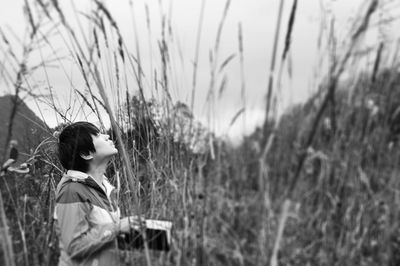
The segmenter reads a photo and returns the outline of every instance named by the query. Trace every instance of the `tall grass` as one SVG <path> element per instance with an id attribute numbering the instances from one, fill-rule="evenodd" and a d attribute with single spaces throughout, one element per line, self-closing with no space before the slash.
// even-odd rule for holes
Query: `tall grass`
<path id="1" fill-rule="evenodd" d="M 9 70 L 3 62 L 2 71 L 9 71 L 8 78 L 16 96 L 28 95 L 37 101 L 45 101 L 60 118 L 59 129 L 82 113 L 89 119 L 97 118 L 103 130 L 108 130 L 117 143 L 120 153 L 110 166 L 107 174 L 113 184 L 119 188 L 120 207 L 123 215 L 141 214 L 148 218 L 172 220 L 174 224 L 172 248 L 169 253 L 160 253 L 149 250 L 125 252 L 126 264 L 154 265 L 396 265 L 399 261 L 398 221 L 399 183 L 397 179 L 399 153 L 392 142 L 389 146 L 386 136 L 396 135 L 397 117 L 392 115 L 400 101 L 400 94 L 397 83 L 400 79 L 396 69 L 398 58 L 392 58 L 393 65 L 385 66 L 385 48 L 381 44 L 376 52 L 373 68 L 354 79 L 351 90 L 344 87 L 341 77 L 344 72 L 351 70 L 358 60 L 356 53 L 380 3 L 374 0 L 364 4 L 365 12 L 358 17 L 342 53 L 327 50 L 331 57 L 327 82 L 319 84 L 320 91 L 305 104 L 294 107 L 277 120 L 271 112 L 279 87 L 274 88 L 277 79 L 273 79 L 276 66 L 284 64 L 292 39 L 298 2 L 294 0 L 288 21 L 281 63 L 276 56 L 279 52 L 284 0 L 279 6 L 267 92 L 266 122 L 237 147 L 233 147 L 197 122 L 192 112 L 198 87 L 197 78 L 200 43 L 207 1 L 202 1 L 196 37 L 189 106 L 173 100 L 172 93 L 179 85 L 175 78 L 179 72 L 174 62 L 181 52 L 177 40 L 178 34 L 172 26 L 170 12 L 164 12 L 160 1 L 160 36 L 157 44 L 153 44 L 154 33 L 149 8 L 129 1 L 135 40 L 133 48 L 129 46 L 112 13 L 103 2 L 94 0 L 89 12 L 81 12 L 73 5 L 74 16 L 70 16 L 65 2 L 36 0 L 32 2 L 25 1 L 27 22 L 30 26 L 20 62 L 13 51 L 5 41 L 1 50 L 13 64 L 22 68 Z M 2 259 L 6 265 L 55 265 L 59 251 L 52 218 L 56 185 L 63 173 L 56 157 L 56 139 L 50 136 L 29 154 L 35 163 L 29 175 L 23 177 L 9 172 L 2 180 L 0 210 L 3 239 Z M 223 10 L 210 56 L 210 79 L 207 104 L 210 122 L 218 100 L 227 88 L 228 75 L 224 73 L 225 66 L 233 63 L 236 53 L 220 61 L 220 44 L 231 2 L 227 0 Z M 32 74 L 39 69 L 45 73 L 47 87 L 51 87 L 50 70 L 43 51 L 51 51 L 71 87 L 69 108 L 63 111 L 53 90 L 45 97 L 35 96 Z M 246 112 L 246 80 L 244 71 L 246 34 L 238 24 L 238 51 L 243 105 L 230 124 Z M 146 11 L 147 45 L 160 47 L 158 55 L 149 49 L 150 64 L 145 65 L 135 13 L 139 10 Z M 63 39 L 71 67 L 57 52 L 50 38 Z M 28 54 L 39 52 L 40 67 L 31 67 Z M 69 67 L 79 74 L 79 79 L 68 72 Z M 26 87 L 30 93 L 19 90 Z M 10 235 L 5 234 L 9 225 Z"/>

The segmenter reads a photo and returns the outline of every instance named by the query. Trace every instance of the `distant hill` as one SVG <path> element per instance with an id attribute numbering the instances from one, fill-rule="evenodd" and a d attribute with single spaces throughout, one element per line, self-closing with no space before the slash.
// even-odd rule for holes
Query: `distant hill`
<path id="1" fill-rule="evenodd" d="M 13 122 L 12 139 L 18 140 L 18 148 L 20 152 L 19 161 L 22 161 L 27 158 L 27 154 L 30 154 L 30 149 L 34 148 L 44 139 L 49 136 L 48 130 L 49 128 L 44 121 L 42 121 L 22 100 L 18 106 L 16 115 Z M 2 159 L 5 154 L 4 148 L 8 130 L 10 116 L 13 105 L 13 95 L 7 95 L 0 97 L 0 159 Z"/>

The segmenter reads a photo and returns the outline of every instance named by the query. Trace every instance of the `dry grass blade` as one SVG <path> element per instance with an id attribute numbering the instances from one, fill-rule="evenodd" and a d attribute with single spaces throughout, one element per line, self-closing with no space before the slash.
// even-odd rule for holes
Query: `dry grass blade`
<path id="1" fill-rule="evenodd" d="M 244 57 L 243 38 L 242 25 L 243 24 L 239 23 L 238 28 L 238 42 L 239 46 L 240 64 L 241 86 L 241 96 L 243 104 L 243 108 L 245 109 L 246 112 L 246 86 L 245 82 L 244 65 Z M 243 124 L 243 128 L 245 131 L 246 127 L 246 113 L 244 115 Z"/>
<path id="2" fill-rule="evenodd" d="M 95 45 L 97 51 L 97 55 L 100 59 L 101 58 L 101 54 L 98 41 L 98 37 L 97 34 L 96 29 L 93 29 L 93 33 Z"/>
<path id="3" fill-rule="evenodd" d="M 264 132 L 266 133 L 267 132 L 267 128 L 268 122 L 270 118 L 269 116 L 272 102 L 272 96 L 274 79 L 275 71 L 275 65 L 278 45 L 280 33 L 280 29 L 282 17 L 283 12 L 284 0 L 280 0 L 279 10 L 277 16 L 277 22 L 275 31 L 274 42 L 273 46 L 271 63 L 270 64 L 268 85 L 267 94 L 267 100 L 265 116 L 264 127 Z M 264 138 L 263 143 L 267 142 L 266 141 L 266 134 L 265 134 Z"/>
<path id="4" fill-rule="evenodd" d="M 208 102 L 210 108 L 209 113 L 215 103 L 215 98 L 216 94 L 214 90 L 215 90 L 215 85 L 217 77 L 216 76 L 219 52 L 220 39 L 222 34 L 223 27 L 224 27 L 231 1 L 227 0 L 225 4 L 225 6 L 221 20 L 218 27 L 215 44 L 214 45 L 214 49 L 209 51 L 209 60 L 211 68 L 210 71 L 211 76 L 209 88 L 207 94 L 206 101 L 204 104 L 205 106 Z M 228 59 L 227 63 L 230 61 L 229 56 Z"/>
<path id="5" fill-rule="evenodd" d="M 30 6 L 29 5 L 28 0 L 24 0 L 25 7 L 24 5 L 24 7 L 26 11 L 28 18 L 28 20 L 32 29 L 31 36 L 31 38 L 36 35 L 37 29 L 38 29 L 38 25 L 35 25 L 35 24 L 31 10 Z"/>
<path id="6" fill-rule="evenodd" d="M 282 56 L 282 61 L 284 61 L 290 48 L 291 41 L 291 37 L 294 25 L 296 12 L 297 8 L 297 0 L 294 0 L 293 5 L 291 11 L 290 17 L 288 23 L 287 31 L 285 40 L 285 44 Z"/>
<path id="7" fill-rule="evenodd" d="M 122 39 L 119 28 L 115 20 L 109 11 L 104 5 L 103 3 L 97 0 L 95 0 L 95 2 L 99 10 L 103 12 L 113 28 L 115 29 L 120 39 L 121 37 Z"/>
<path id="8" fill-rule="evenodd" d="M 277 266 L 279 265 L 278 260 L 278 253 L 280 246 L 279 246 L 283 236 L 283 233 L 286 223 L 288 217 L 289 209 L 291 202 L 289 199 L 286 199 L 284 203 L 283 202 L 282 211 L 280 217 L 277 234 L 276 240 L 274 246 L 272 255 L 270 261 L 270 266 Z"/>
<path id="9" fill-rule="evenodd" d="M 368 8 L 366 12 L 366 15 L 364 16 L 362 21 L 355 32 L 352 36 L 353 41 L 357 40 L 361 34 L 362 34 L 367 30 L 369 23 L 371 15 L 377 10 L 378 6 L 378 0 L 372 0 L 368 6 Z"/>
<path id="10" fill-rule="evenodd" d="M 45 4 L 43 1 L 44 0 L 36 0 L 39 4 L 39 5 L 45 13 L 47 17 L 51 20 L 52 20 L 52 18 L 48 10 L 47 9 L 46 5 L 47 5 L 47 3 Z"/>
<path id="11" fill-rule="evenodd" d="M 9 233 L 9 229 L 7 221 L 7 218 L 4 209 L 4 204 L 2 194 L 0 190 L 0 232 L 2 241 L 1 242 L 2 250 L 4 258 L 5 266 L 13 266 L 15 265 L 14 258 L 14 253 L 12 245 L 12 240 Z"/>
<path id="12" fill-rule="evenodd" d="M 96 110 L 95 114 L 100 114 L 99 109 L 97 105 L 95 100 L 97 100 L 98 103 L 103 106 L 104 110 L 106 110 L 106 109 L 103 103 L 96 98 L 92 90 L 92 88 L 90 85 L 88 77 L 85 70 L 84 69 L 83 63 L 81 58 L 77 53 L 76 57 L 79 66 L 87 88 L 92 98 L 93 103 L 94 105 L 94 109 Z M 104 124 L 100 116 L 99 119 L 99 120 L 102 126 L 103 128 L 104 126 Z"/>
<path id="13" fill-rule="evenodd" d="M 66 25 L 66 20 L 64 14 L 61 9 L 59 5 L 58 0 L 51 0 L 52 5 L 53 5 L 60 17 L 63 25 Z M 48 12 L 48 7 L 47 7 L 43 5 L 40 6 L 43 8 L 44 8 L 45 12 Z"/>
<path id="14" fill-rule="evenodd" d="M 224 76 L 221 82 L 219 90 L 219 98 L 221 98 L 226 88 L 228 79 L 227 76 Z"/>
<path id="15" fill-rule="evenodd" d="M 241 108 L 234 116 L 231 120 L 230 124 L 229 125 L 230 128 L 236 121 L 243 112 L 244 114 L 245 108 Z"/>
<path id="16" fill-rule="evenodd" d="M 226 66 L 236 57 L 236 54 L 232 54 L 226 58 L 221 65 L 219 69 L 219 73 L 221 73 Z"/>
<path id="17" fill-rule="evenodd" d="M 384 49 L 384 44 L 385 43 L 381 42 L 377 51 L 376 58 L 374 64 L 373 70 L 371 78 L 371 82 L 374 83 L 375 83 L 377 74 L 380 66 L 381 61 L 382 53 Z"/>
<path id="18" fill-rule="evenodd" d="M 78 93 L 78 94 L 83 100 L 86 104 L 92 111 L 94 113 L 96 113 L 96 111 L 92 106 L 89 101 L 88 101 L 86 96 L 82 94 L 79 90 L 75 89 L 75 92 Z"/>
<path id="19" fill-rule="evenodd" d="M 196 89 L 197 77 L 197 73 L 198 61 L 200 49 L 200 43 L 202 28 L 204 16 L 204 12 L 206 0 L 202 0 L 202 4 L 201 6 L 198 24 L 195 53 L 193 65 L 192 84 L 192 89 L 191 104 L 190 106 L 193 111 L 194 106 L 194 102 Z"/>
<path id="20" fill-rule="evenodd" d="M 225 22 L 228 12 L 231 2 L 231 0 L 227 0 L 225 6 L 222 18 L 217 31 L 216 39 L 214 49 L 214 54 L 217 55 L 219 50 L 220 40 L 222 33 L 222 32 Z"/>
<path id="21" fill-rule="evenodd" d="M 11 57 L 16 61 L 14 62 L 18 62 L 18 59 L 14 52 L 8 39 L 1 28 L 0 29 L 0 33 L 3 41 L 6 45 L 9 48 L 7 52 L 8 52 L 9 55 L 11 55 Z"/>

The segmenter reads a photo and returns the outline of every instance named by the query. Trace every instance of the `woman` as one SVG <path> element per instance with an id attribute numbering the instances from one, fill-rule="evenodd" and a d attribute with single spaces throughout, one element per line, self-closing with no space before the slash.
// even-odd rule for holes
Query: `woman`
<path id="1" fill-rule="evenodd" d="M 85 122 L 78 122 L 65 127 L 60 134 L 58 144 L 60 162 L 67 171 L 57 186 L 55 214 L 56 228 L 59 239 L 60 253 L 59 265 L 118 265 L 119 260 L 116 236 L 122 233 L 127 233 L 134 227 L 139 227 L 139 221 L 133 217 L 120 218 L 120 212 L 118 207 L 115 188 L 110 184 L 104 174 L 110 160 L 118 152 L 108 135 L 100 133 L 99 129 L 91 123 Z"/>

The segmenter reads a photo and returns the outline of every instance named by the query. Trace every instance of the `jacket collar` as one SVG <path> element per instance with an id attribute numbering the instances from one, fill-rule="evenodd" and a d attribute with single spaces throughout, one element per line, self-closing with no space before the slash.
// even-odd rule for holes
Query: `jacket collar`
<path id="1" fill-rule="evenodd" d="M 70 179 L 76 179 L 83 180 L 89 177 L 89 175 L 83 172 L 75 170 L 68 170 L 66 174 L 68 176 L 72 178 Z"/>
<path id="2" fill-rule="evenodd" d="M 114 189 L 114 186 L 109 183 L 107 178 L 104 176 L 102 184 L 103 184 L 106 190 L 106 191 L 96 182 L 94 178 L 86 173 L 80 171 L 74 170 L 68 170 L 66 174 L 67 178 L 68 179 L 74 181 L 80 182 L 100 190 L 108 196 L 110 196 L 111 191 Z"/>

